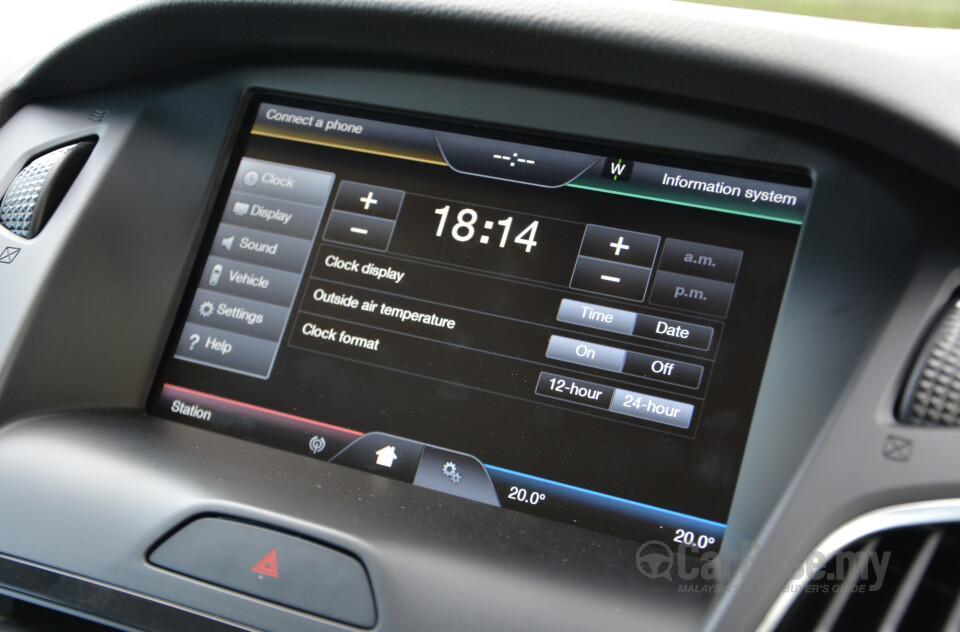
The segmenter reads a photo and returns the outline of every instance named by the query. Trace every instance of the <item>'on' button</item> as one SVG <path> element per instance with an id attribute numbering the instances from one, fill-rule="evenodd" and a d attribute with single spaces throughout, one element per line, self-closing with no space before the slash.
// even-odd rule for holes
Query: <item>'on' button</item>
<path id="1" fill-rule="evenodd" d="M 595 368 L 617 372 L 622 372 L 626 356 L 625 350 L 556 335 L 551 335 L 546 354 L 547 358 Z"/>

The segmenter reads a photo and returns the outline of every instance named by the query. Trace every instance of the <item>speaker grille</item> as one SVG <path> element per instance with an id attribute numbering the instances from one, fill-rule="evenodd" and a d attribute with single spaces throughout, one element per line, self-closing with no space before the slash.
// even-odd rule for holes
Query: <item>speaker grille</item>
<path id="1" fill-rule="evenodd" d="M 0 202 L 0 224 L 15 234 L 29 239 L 36 235 L 58 204 L 83 165 L 93 146 L 93 141 L 81 141 L 52 151 L 34 159 L 14 178 Z"/>
<path id="2" fill-rule="evenodd" d="M 912 425 L 945 426 L 960 426 L 960 300 L 955 300 L 947 308 L 931 332 L 917 357 L 909 379 L 903 391 L 897 417 L 901 423 Z"/>

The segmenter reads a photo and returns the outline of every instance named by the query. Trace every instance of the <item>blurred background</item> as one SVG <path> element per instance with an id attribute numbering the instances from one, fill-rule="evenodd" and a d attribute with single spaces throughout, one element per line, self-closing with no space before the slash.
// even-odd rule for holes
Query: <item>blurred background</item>
<path id="1" fill-rule="evenodd" d="M 697 3 L 738 7 L 841 19 L 921 27 L 960 28 L 960 0 L 697 0 Z"/>
<path id="2" fill-rule="evenodd" d="M 0 24 L 2 24 L 3 40 L 0 44 L 0 86 L 20 73 L 25 68 L 70 37 L 112 15 L 140 3 L 140 0 L 85 0 L 77 2 L 65 2 L 61 0 L 17 0 L 3 3 L 0 7 Z"/>
<path id="3" fill-rule="evenodd" d="M 0 11 L 0 22 L 3 26 L 2 54 L 0 58 L 0 85 L 17 76 L 20 71 L 70 37 L 109 16 L 141 3 L 141 0 L 85 0 L 81 2 L 65 2 L 61 0 L 27 0 L 4 3 Z M 701 4 L 721 5 L 850 20 L 923 27 L 960 28 L 960 0 L 695 0 Z M 625 2 L 693 1 L 689 0 L 621 0 Z"/>

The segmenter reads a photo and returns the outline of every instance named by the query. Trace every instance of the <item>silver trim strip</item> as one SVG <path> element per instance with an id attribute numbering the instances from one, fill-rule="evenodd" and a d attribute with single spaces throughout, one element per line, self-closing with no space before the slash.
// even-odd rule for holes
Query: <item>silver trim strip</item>
<path id="1" fill-rule="evenodd" d="M 771 632 L 778 626 L 798 595 L 802 594 L 812 575 L 837 553 L 853 542 L 882 531 L 903 527 L 949 522 L 960 522 L 960 499 L 950 499 L 902 504 L 876 510 L 849 521 L 834 531 L 817 545 L 791 577 L 799 578 L 790 581 L 757 628 L 757 632 Z M 818 560 L 825 560 L 819 567 L 812 566 Z"/>
<path id="2" fill-rule="evenodd" d="M 902 621 L 920 584 L 924 577 L 944 535 L 943 529 L 938 529 L 930 534 L 915 557 L 906 575 L 902 581 L 879 627 L 880 632 L 896 632 L 899 628 Z"/>
<path id="3" fill-rule="evenodd" d="M 815 631 L 828 631 L 834 629 L 852 594 L 852 588 L 856 585 L 864 570 L 869 564 L 869 554 L 875 550 L 879 540 L 879 536 L 868 541 L 865 547 L 860 551 L 865 554 L 857 555 L 857 565 L 846 577 L 843 581 L 840 592 L 834 596 L 815 627 Z"/>

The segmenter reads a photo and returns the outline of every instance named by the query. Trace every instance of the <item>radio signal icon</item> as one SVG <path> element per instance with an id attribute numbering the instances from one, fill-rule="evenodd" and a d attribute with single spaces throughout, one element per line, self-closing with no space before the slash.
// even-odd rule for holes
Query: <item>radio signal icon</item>
<path id="1" fill-rule="evenodd" d="M 319 436 L 313 436 L 309 442 L 309 448 L 312 454 L 317 454 L 323 451 L 326 446 L 326 442 L 324 438 Z"/>

